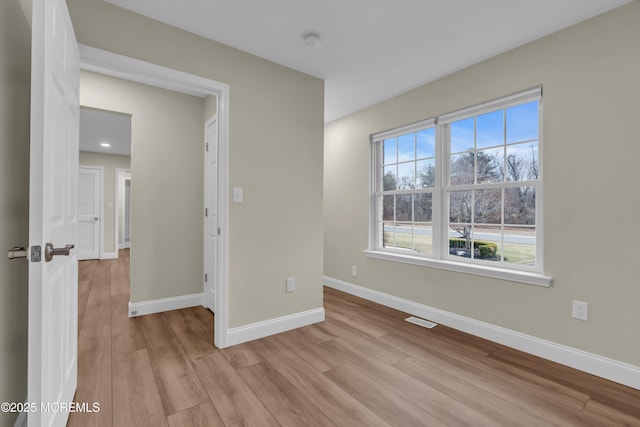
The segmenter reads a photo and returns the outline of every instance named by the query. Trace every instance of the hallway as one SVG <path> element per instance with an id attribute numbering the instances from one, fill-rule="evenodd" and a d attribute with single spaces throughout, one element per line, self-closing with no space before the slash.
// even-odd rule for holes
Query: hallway
<path id="1" fill-rule="evenodd" d="M 80 261 L 78 291 L 79 333 L 78 387 L 75 402 L 100 403 L 100 411 L 95 413 L 73 413 L 67 426 L 167 426 L 166 412 L 171 414 L 209 400 L 201 386 L 191 387 L 197 380 L 188 359 L 217 351 L 213 345 L 213 315 L 206 308 L 200 307 L 129 319 L 127 315 L 129 296 L 129 249 L 120 250 L 118 260 Z M 191 425 L 181 423 L 178 415 L 170 425 Z"/>

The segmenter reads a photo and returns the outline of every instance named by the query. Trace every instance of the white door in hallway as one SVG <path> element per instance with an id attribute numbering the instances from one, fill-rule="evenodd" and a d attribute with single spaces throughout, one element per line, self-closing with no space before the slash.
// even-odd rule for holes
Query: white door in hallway
<path id="1" fill-rule="evenodd" d="M 78 229 L 78 238 L 76 248 L 78 260 L 99 259 L 100 255 L 101 235 L 100 230 L 102 225 L 101 210 L 101 205 L 103 181 L 103 170 L 100 168 L 81 166 L 79 170 L 78 191 L 78 207 L 77 211 Z"/>
<path id="2" fill-rule="evenodd" d="M 219 229 L 218 218 L 218 125 L 217 114 L 205 124 L 205 151 L 205 235 L 205 297 L 204 305 L 215 313 L 217 276 L 218 242 Z"/>
<path id="3" fill-rule="evenodd" d="M 73 401 L 77 383 L 77 256 L 72 248 L 77 238 L 77 198 L 79 118 L 79 52 L 65 0 L 32 0 L 32 54 L 29 238 L 28 389 L 27 401 L 33 410 L 27 414 L 28 426 L 62 427 L 67 423 L 69 402 Z"/>

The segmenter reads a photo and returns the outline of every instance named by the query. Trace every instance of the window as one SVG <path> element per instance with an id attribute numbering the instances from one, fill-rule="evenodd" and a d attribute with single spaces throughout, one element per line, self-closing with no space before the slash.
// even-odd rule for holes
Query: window
<path id="1" fill-rule="evenodd" d="M 380 184 L 381 188 L 377 195 L 381 219 L 382 247 L 400 250 L 407 250 L 424 254 L 432 254 L 432 234 L 433 222 L 432 215 L 436 165 L 435 144 L 435 127 L 431 126 L 417 131 L 384 139 L 380 145 L 381 155 L 380 170 L 381 180 Z"/>
<path id="2" fill-rule="evenodd" d="M 542 273 L 541 256 L 541 204 L 542 180 L 540 164 L 541 140 L 541 87 L 518 94 L 381 133 L 372 136 L 372 215 L 371 250 L 377 252 L 502 269 Z"/>

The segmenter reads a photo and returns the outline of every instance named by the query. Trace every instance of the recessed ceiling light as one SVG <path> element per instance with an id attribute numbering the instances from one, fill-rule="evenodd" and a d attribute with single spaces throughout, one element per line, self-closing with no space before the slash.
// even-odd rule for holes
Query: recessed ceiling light
<path id="1" fill-rule="evenodd" d="M 110 148 L 111 146 L 111 144 L 109 143 L 104 142 L 99 144 L 101 145 L 99 146 L 106 148 Z"/>
<path id="2" fill-rule="evenodd" d="M 317 46 L 320 44 L 321 40 L 320 36 L 316 33 L 308 33 L 303 36 L 303 41 L 306 46 L 312 47 Z"/>

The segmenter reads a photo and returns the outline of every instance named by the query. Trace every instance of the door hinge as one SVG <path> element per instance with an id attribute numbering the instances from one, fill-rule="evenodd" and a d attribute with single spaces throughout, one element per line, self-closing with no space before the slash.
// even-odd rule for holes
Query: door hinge
<path id="1" fill-rule="evenodd" d="M 208 215 L 208 210 L 209 209 L 205 208 L 205 217 L 209 216 Z"/>
<path id="2" fill-rule="evenodd" d="M 208 280 L 208 276 L 205 272 L 204 279 L 204 281 L 207 282 Z"/>
<path id="3" fill-rule="evenodd" d="M 205 151 L 208 151 L 209 149 L 209 144 L 207 141 Z"/>
<path id="4" fill-rule="evenodd" d="M 217 232 L 218 235 L 221 235 L 221 229 L 222 228 L 218 227 Z"/>

